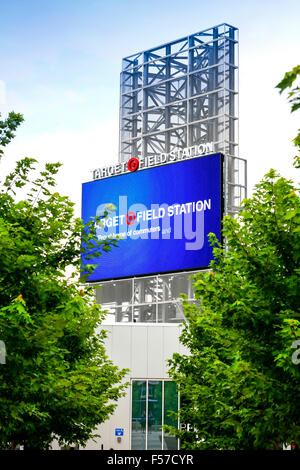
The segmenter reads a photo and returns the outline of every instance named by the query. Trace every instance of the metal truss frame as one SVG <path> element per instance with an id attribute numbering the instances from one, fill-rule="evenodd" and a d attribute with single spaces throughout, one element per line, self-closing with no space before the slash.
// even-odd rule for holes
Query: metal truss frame
<path id="1" fill-rule="evenodd" d="M 247 182 L 246 161 L 238 156 L 238 29 L 228 24 L 224 23 L 205 30 L 148 50 L 123 58 L 120 87 L 120 124 L 119 161 L 123 162 L 132 157 L 144 157 L 170 152 L 176 148 L 183 148 L 209 142 L 214 142 L 214 152 L 220 152 L 225 155 L 224 174 L 224 212 L 233 216 L 237 214 L 242 200 L 246 195 Z M 136 316 L 138 322 L 143 312 L 142 305 L 147 305 L 147 295 L 154 299 L 157 294 L 157 286 L 165 290 L 172 289 L 165 282 L 163 276 L 156 276 L 152 283 L 145 276 L 138 281 L 132 279 L 131 300 L 124 308 L 119 305 L 120 314 L 115 314 L 117 322 L 128 321 Z M 110 288 L 115 285 L 112 281 L 102 284 L 104 291 L 110 292 Z M 171 303 L 175 305 L 177 311 L 181 307 L 170 291 Z M 160 302 L 156 301 L 156 321 L 158 321 L 158 306 Z M 136 306 L 134 300 L 137 295 L 142 296 Z M 111 302 L 115 295 L 111 292 Z M 183 274 L 174 274 L 174 278 Z"/>
<path id="2" fill-rule="evenodd" d="M 224 194 L 226 213 L 235 214 L 241 201 L 246 195 L 246 161 L 238 158 L 238 29 L 228 24 L 224 23 L 205 30 L 148 50 L 124 58 L 122 64 L 120 98 L 120 126 L 119 161 L 123 162 L 132 157 L 150 156 L 162 153 L 168 153 L 177 148 L 183 148 L 208 142 L 213 142 L 215 152 L 221 152 L 227 157 Z"/>
<path id="3" fill-rule="evenodd" d="M 171 151 L 175 148 L 194 145 L 210 141 L 214 141 L 216 150 L 233 156 L 237 154 L 237 97 L 237 63 L 238 29 L 225 23 L 212 28 L 131 56 L 124 58 L 121 75 L 120 120 L 120 139 L 119 160 L 126 161 L 132 156 L 147 156 Z"/>

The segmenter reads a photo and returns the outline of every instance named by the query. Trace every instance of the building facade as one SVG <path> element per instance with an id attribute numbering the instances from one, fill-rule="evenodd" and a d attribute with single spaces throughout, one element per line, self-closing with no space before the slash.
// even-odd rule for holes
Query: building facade
<path id="1" fill-rule="evenodd" d="M 227 24 L 222 24 L 125 58 L 122 63 L 120 90 L 120 131 L 119 162 L 125 162 L 134 157 L 139 159 L 158 155 L 185 152 L 185 158 L 193 157 L 209 142 L 213 153 L 221 152 L 224 156 L 223 192 L 224 200 L 224 213 L 234 216 L 242 200 L 246 195 L 246 161 L 238 157 L 238 29 Z M 108 333 L 106 346 L 109 356 L 117 366 L 131 369 L 128 378 L 131 384 L 125 397 L 121 399 L 113 416 L 98 429 L 102 437 L 88 443 L 87 449 L 176 449 L 181 444 L 163 432 L 163 424 L 177 424 L 169 412 L 178 410 L 179 398 L 175 385 L 169 379 L 167 362 L 174 352 L 187 353 L 179 341 L 184 315 L 179 294 L 184 293 L 191 302 L 195 302 L 191 277 L 193 273 L 189 271 L 138 277 L 94 283 L 96 299 L 108 313 L 103 326 Z"/>

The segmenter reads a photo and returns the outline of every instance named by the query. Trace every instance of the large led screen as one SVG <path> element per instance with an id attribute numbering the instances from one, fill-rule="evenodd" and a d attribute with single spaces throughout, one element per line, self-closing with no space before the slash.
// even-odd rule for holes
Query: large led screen
<path id="1" fill-rule="evenodd" d="M 212 259 L 212 249 L 208 242 L 208 234 L 213 231 L 220 240 L 220 231 L 222 212 L 222 154 L 214 154 L 107 178 L 84 183 L 82 190 L 82 218 L 85 224 L 96 216 L 107 215 L 96 224 L 98 240 L 119 236 L 118 246 L 112 246 L 111 250 L 100 257 L 88 261 L 83 254 L 83 264 L 98 264 L 97 268 L 88 278 L 89 282 L 143 275 L 189 270 L 207 267 Z"/>

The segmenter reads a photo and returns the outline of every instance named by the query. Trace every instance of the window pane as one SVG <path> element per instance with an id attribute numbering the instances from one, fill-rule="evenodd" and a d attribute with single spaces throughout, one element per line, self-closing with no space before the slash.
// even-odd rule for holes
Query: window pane
<path id="1" fill-rule="evenodd" d="M 121 305 L 125 302 L 132 302 L 132 280 L 122 280 L 120 281 L 114 281 L 106 282 L 100 285 L 100 287 L 95 289 L 97 302 L 101 304 L 114 303 L 117 305 Z"/>
<path id="2" fill-rule="evenodd" d="M 118 322 L 132 322 L 132 309 L 131 305 L 127 304 L 128 305 L 124 304 L 123 305 L 122 307 L 117 307 L 116 310 L 116 316 L 115 321 Z"/>
<path id="3" fill-rule="evenodd" d="M 133 322 L 154 323 L 156 322 L 156 304 L 146 304 L 148 305 L 134 306 L 133 313 Z"/>
<path id="4" fill-rule="evenodd" d="M 156 298 L 157 283 L 157 279 L 158 278 L 155 277 L 151 278 L 144 278 L 134 279 L 134 303 L 148 303 L 155 302 Z"/>
<path id="5" fill-rule="evenodd" d="M 182 306 L 180 302 L 174 302 L 170 303 L 166 303 L 160 304 L 158 306 L 158 322 L 163 323 L 179 323 L 184 321 L 185 319 L 183 310 Z"/>
<path id="6" fill-rule="evenodd" d="M 162 381 L 149 381 L 148 384 L 148 447 L 146 447 L 150 450 L 162 449 Z"/>
<path id="7" fill-rule="evenodd" d="M 132 322 L 132 309 L 131 305 L 124 303 L 123 306 L 118 307 L 113 304 L 101 304 L 102 308 L 106 311 L 105 317 L 102 323 L 103 324 L 113 324 L 117 322 Z"/>
<path id="8" fill-rule="evenodd" d="M 131 446 L 133 450 L 146 450 L 146 381 L 133 381 L 132 384 L 132 441 Z"/>
<path id="9" fill-rule="evenodd" d="M 103 320 L 102 324 L 114 324 L 116 320 L 116 313 L 117 309 L 114 304 L 107 304 L 103 305 L 102 303 L 101 307 L 103 308 L 101 309 L 106 311 L 104 320 Z"/>
<path id="10" fill-rule="evenodd" d="M 172 275 L 159 276 L 158 281 L 158 295 L 159 301 L 165 301 L 178 299 L 182 293 L 186 294 L 189 298 L 193 298 L 194 294 L 192 286 L 192 282 L 193 282 L 190 278 L 193 273 L 178 274 L 176 273 Z"/>
<path id="11" fill-rule="evenodd" d="M 174 382 L 164 381 L 164 424 L 167 425 L 172 426 L 177 428 L 178 424 L 177 418 L 171 412 L 178 412 L 178 394 L 176 385 Z M 173 437 L 164 431 L 164 450 L 177 450 L 178 446 L 178 442 L 174 435 Z"/>

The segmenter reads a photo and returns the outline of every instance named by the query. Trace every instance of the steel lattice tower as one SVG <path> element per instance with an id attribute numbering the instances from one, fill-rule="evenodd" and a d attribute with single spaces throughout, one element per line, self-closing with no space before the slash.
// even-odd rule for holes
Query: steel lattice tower
<path id="1" fill-rule="evenodd" d="M 222 24 L 211 28 L 125 58 L 122 65 L 120 99 L 120 130 L 119 161 L 126 161 L 132 157 L 144 157 L 161 153 L 168 153 L 173 150 L 207 142 L 214 142 L 214 152 L 221 152 L 227 156 L 227 213 L 234 213 L 244 193 L 246 182 L 240 185 L 238 177 L 240 160 L 232 157 L 238 157 L 238 29 L 227 24 Z"/>
<path id="2" fill-rule="evenodd" d="M 238 157 L 238 29 L 227 24 L 222 24 L 128 57 L 123 58 L 120 89 L 120 128 L 119 161 L 123 162 L 132 157 L 144 157 L 170 152 L 176 149 L 213 142 L 214 152 L 222 152 L 225 156 L 224 163 L 224 209 L 226 214 L 236 215 L 242 199 L 246 196 L 246 161 Z M 178 294 L 184 292 L 192 302 L 193 294 L 190 273 L 172 273 L 163 275 L 151 276 L 102 283 L 102 289 L 97 291 L 97 299 L 110 313 L 116 322 L 168 322 L 180 321 L 184 318 Z"/>

